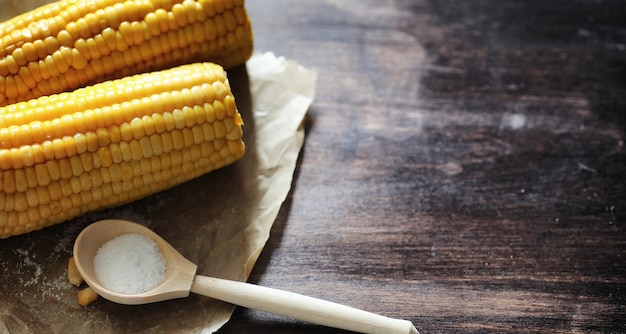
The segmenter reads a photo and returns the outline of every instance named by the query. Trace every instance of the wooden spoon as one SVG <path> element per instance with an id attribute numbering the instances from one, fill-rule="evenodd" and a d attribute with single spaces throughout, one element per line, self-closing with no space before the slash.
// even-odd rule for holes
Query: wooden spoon
<path id="1" fill-rule="evenodd" d="M 111 219 L 96 222 L 85 228 L 76 239 L 73 250 L 75 262 L 80 273 L 89 286 L 101 296 L 116 303 L 132 305 L 156 302 L 170 299 L 186 297 L 192 292 L 230 303 L 321 325 L 363 333 L 380 334 L 419 334 L 410 321 L 395 319 L 327 301 L 294 293 L 241 282 L 196 275 L 197 266 L 185 258 L 168 243 L 153 231 L 139 224 L 128 221 Z M 94 259 L 98 250 L 104 244 L 115 237 L 130 233 L 142 234 L 152 239 L 159 247 L 166 262 L 165 278 L 157 287 L 145 292 L 131 295 L 114 292 L 103 287 L 95 272 Z"/>

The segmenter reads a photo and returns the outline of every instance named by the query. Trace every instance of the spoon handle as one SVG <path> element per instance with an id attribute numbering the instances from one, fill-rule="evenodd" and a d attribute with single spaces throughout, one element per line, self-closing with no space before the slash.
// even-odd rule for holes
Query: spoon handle
<path id="1" fill-rule="evenodd" d="M 197 275 L 191 287 L 192 292 L 240 306 L 263 311 L 321 325 L 363 333 L 376 334 L 419 334 L 410 321 L 391 318 L 335 303 L 295 293 L 269 288 L 247 283 Z"/>

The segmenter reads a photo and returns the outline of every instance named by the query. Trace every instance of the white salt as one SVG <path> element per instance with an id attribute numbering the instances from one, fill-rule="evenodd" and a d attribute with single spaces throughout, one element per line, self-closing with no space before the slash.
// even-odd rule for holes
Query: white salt
<path id="1" fill-rule="evenodd" d="M 94 259 L 94 267 L 96 275 L 103 286 L 112 291 L 124 294 L 138 294 L 155 288 L 165 277 L 166 262 L 158 246 L 153 240 L 146 236 L 134 233 L 119 236 L 107 242 L 98 250 Z"/>

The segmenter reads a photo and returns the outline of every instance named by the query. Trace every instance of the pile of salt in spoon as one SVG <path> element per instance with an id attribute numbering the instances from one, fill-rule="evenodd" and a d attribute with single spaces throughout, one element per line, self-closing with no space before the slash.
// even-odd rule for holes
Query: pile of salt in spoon
<path id="1" fill-rule="evenodd" d="M 129 295 L 138 294 L 155 288 L 165 277 L 166 262 L 157 244 L 149 237 L 136 233 L 131 233 L 118 236 L 106 242 L 98 250 L 94 259 L 94 267 L 96 275 L 104 287 L 112 291 Z"/>

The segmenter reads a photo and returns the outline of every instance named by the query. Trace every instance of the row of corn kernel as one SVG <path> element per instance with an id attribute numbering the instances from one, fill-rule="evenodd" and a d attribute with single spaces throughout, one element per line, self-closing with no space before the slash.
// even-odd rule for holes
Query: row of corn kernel
<path id="1" fill-rule="evenodd" d="M 0 56 L 5 56 L 9 54 L 19 46 L 17 42 L 42 40 L 45 36 L 57 35 L 60 41 L 67 40 L 65 35 L 58 36 L 64 29 L 74 39 L 91 37 L 109 27 L 116 29 L 123 24 L 145 20 L 152 32 L 158 26 L 163 31 L 177 28 L 204 18 L 229 11 L 233 11 L 240 24 L 244 24 L 246 19 L 242 1 L 233 2 L 211 1 L 174 1 L 128 1 L 121 3 L 117 0 L 107 0 L 85 1 L 72 1 L 58 2 L 43 6 L 37 11 L 32 11 L 17 16 L 12 20 L 0 22 Z M 44 21 L 38 25 L 32 25 L 27 22 Z M 93 12 L 92 8 L 102 8 Z"/>
<path id="2" fill-rule="evenodd" d="M 113 145 L 109 148 L 102 148 L 95 153 L 61 160 L 22 169 L 0 171 L 1 189 L 6 194 L 0 198 L 0 209 L 21 211 L 27 207 L 35 206 L 53 197 L 48 198 L 46 193 L 40 191 L 51 188 L 68 190 L 63 195 L 84 191 L 104 184 L 130 180 L 134 177 L 152 178 L 151 174 L 172 168 L 177 168 L 189 163 L 196 168 L 205 165 L 214 165 L 221 168 L 222 163 L 230 164 L 229 155 L 241 148 L 239 142 L 223 138 L 210 141 L 206 141 L 198 136 L 199 132 L 194 129 L 186 129 L 165 140 L 170 141 L 169 149 L 158 155 L 144 156 L 145 147 L 137 141 L 132 141 L 125 149 Z M 15 198 L 29 200 L 25 201 L 13 200 Z M 119 153 L 125 150 L 132 153 Z"/>
<path id="3" fill-rule="evenodd" d="M 179 109 L 186 105 L 198 104 L 204 102 L 212 103 L 216 99 L 224 99 L 230 89 L 225 75 L 208 71 L 198 73 L 187 67 L 173 69 L 159 75 L 159 80 L 143 79 L 141 75 L 126 77 L 119 80 L 101 83 L 88 89 L 79 89 L 71 93 L 71 99 L 68 98 L 70 93 L 65 93 L 49 96 L 43 96 L 35 100 L 22 102 L 2 107 L 0 114 L 0 127 L 4 128 L 14 125 L 19 125 L 39 121 L 48 121 L 57 119 L 65 115 L 70 115 L 80 112 L 90 113 L 91 109 L 106 113 L 93 115 L 97 123 L 97 127 L 105 127 L 109 125 L 127 121 L 144 113 L 141 106 L 147 103 L 151 103 L 155 113 L 165 110 Z M 141 101 L 137 101 L 136 96 L 141 97 Z M 194 86 L 190 92 L 189 86 Z M 209 85 L 206 81 L 213 82 Z"/>
<path id="4" fill-rule="evenodd" d="M 51 163 L 67 158 L 77 157 L 82 153 L 91 152 L 95 149 L 104 145 L 120 145 L 129 144 L 135 141 L 151 141 L 150 152 L 144 143 L 143 157 L 150 157 L 156 149 L 157 154 L 162 151 L 170 145 L 170 136 L 178 136 L 178 131 L 184 130 L 191 131 L 196 141 L 220 138 L 234 139 L 240 129 L 232 118 L 224 118 L 228 114 L 233 114 L 234 103 L 225 105 L 218 100 L 212 104 L 206 103 L 202 106 L 186 107 L 180 110 L 176 109 L 172 112 L 166 112 L 159 114 L 146 115 L 121 124 L 86 132 L 45 141 L 41 144 L 14 146 L 10 148 L 0 149 L 0 169 L 18 169 L 46 162 Z M 32 132 L 27 129 L 20 127 L 20 132 Z"/>
<path id="5" fill-rule="evenodd" d="M 233 116 L 236 112 L 234 98 L 230 95 L 217 99 L 213 98 L 224 84 L 218 81 L 211 85 L 205 83 L 195 87 L 203 94 L 195 93 L 193 89 L 183 89 L 182 91 L 164 92 L 160 94 L 154 94 L 149 97 L 127 101 L 107 107 L 90 109 L 84 112 L 77 111 L 73 113 L 61 115 L 57 118 L 15 123 L 13 121 L 37 117 L 33 115 L 25 115 L 22 111 L 3 114 L 5 123 L 0 130 L 0 148 L 20 150 L 23 145 L 48 142 L 48 145 L 54 145 L 55 139 L 60 140 L 66 136 L 72 136 L 78 132 L 83 133 L 99 131 L 98 144 L 106 145 L 106 138 L 116 135 L 113 129 L 105 130 L 116 124 L 123 124 L 134 132 L 121 132 L 121 140 L 129 140 L 129 134 L 134 134 L 133 138 L 140 138 L 151 133 L 169 131 L 174 126 L 179 127 L 184 124 L 188 126 L 208 121 L 221 120 Z M 0 166 L 6 166 L 5 161 L 0 153 Z M 146 115 L 146 108 L 150 108 L 150 115 Z M 206 101 L 200 98 L 205 96 L 210 97 Z M 191 99 L 192 103 L 184 102 Z M 64 157 L 57 155 L 57 159 Z M 167 122 L 170 118 L 173 122 Z M 79 149 L 79 153 L 85 150 Z"/>
<path id="6" fill-rule="evenodd" d="M 182 99 L 172 94 L 172 98 L 156 97 L 162 99 L 163 107 L 169 110 L 191 104 L 193 101 L 184 92 L 187 87 L 202 85 L 205 102 L 212 102 L 214 98 L 223 99 L 230 90 L 225 72 L 210 71 L 198 72 L 188 67 L 183 66 L 159 73 L 159 80 L 153 80 L 144 78 L 140 75 L 129 76 L 115 81 L 102 82 L 89 89 L 78 89 L 72 93 L 72 99 L 67 99 L 70 93 L 63 93 L 46 96 L 42 96 L 35 100 L 25 101 L 2 107 L 2 113 L 0 113 L 0 127 L 5 127 L 14 124 L 21 124 L 32 121 L 53 119 L 65 114 L 70 114 L 80 111 L 127 102 L 135 96 L 148 96 L 162 92 L 181 91 Z M 37 110 L 27 118 L 19 118 L 27 115 L 19 112 L 24 110 Z M 206 82 L 211 82 L 214 93 L 207 89 Z M 97 91 L 94 96 L 93 88 Z M 208 96 L 214 96 L 210 100 Z"/>

